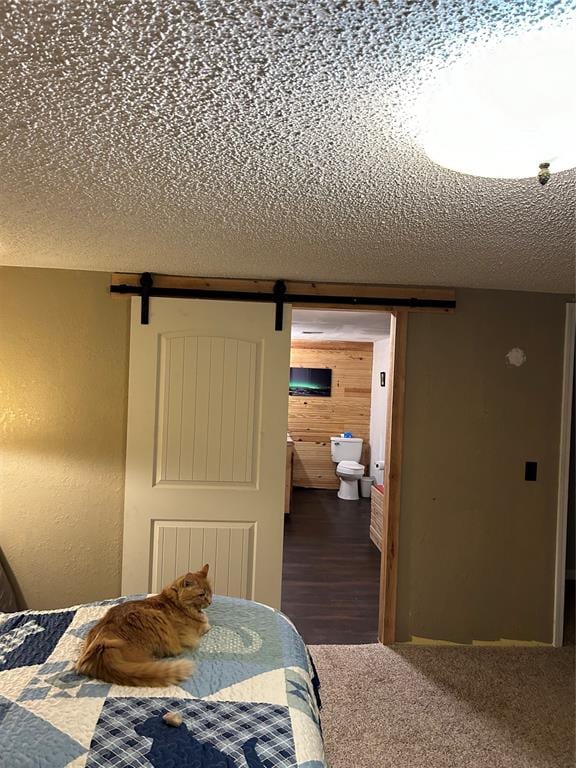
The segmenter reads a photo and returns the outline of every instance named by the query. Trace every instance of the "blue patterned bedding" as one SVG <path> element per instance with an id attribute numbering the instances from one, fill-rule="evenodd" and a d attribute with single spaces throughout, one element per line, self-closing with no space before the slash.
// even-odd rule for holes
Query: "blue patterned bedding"
<path id="1" fill-rule="evenodd" d="M 217 596 L 207 612 L 212 627 L 198 649 L 188 654 L 197 666 L 191 677 L 177 686 L 166 688 L 138 688 L 107 684 L 78 675 L 72 670 L 83 636 L 116 600 L 62 610 L 0 614 L 0 767 L 5 768 L 149 768 L 325 768 L 313 669 L 304 644 L 291 622 L 280 613 L 258 603 Z M 161 717 L 168 711 L 180 713 L 184 721 L 178 728 L 166 724 Z"/>

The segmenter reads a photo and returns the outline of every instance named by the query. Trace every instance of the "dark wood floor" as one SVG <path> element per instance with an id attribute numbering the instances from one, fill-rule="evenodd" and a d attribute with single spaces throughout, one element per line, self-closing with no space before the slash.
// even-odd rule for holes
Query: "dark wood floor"
<path id="1" fill-rule="evenodd" d="M 291 514 L 286 516 L 285 529 L 282 611 L 292 619 L 307 644 L 356 644 L 377 642 L 380 554 L 369 538 L 370 500 L 366 499 L 355 501 L 341 501 L 335 491 L 329 491 L 295 488 L 293 492 Z"/>

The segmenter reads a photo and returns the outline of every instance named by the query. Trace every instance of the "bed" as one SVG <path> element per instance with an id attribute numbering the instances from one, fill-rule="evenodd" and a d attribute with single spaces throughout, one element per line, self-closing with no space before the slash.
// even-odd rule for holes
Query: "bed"
<path id="1" fill-rule="evenodd" d="M 84 635 L 109 607 L 129 597 L 60 610 L 0 614 L 0 767 L 5 768 L 130 768 L 143 767 L 161 768 L 325 768 L 319 714 L 318 681 L 304 643 L 290 621 L 280 613 L 256 602 L 217 596 L 207 612 L 212 628 L 196 651 L 188 653 L 197 666 L 192 676 L 179 685 L 167 688 L 137 688 L 112 685 L 78 675 L 72 669 Z M 179 712 L 184 722 L 177 728 L 163 721 L 166 712 Z"/>

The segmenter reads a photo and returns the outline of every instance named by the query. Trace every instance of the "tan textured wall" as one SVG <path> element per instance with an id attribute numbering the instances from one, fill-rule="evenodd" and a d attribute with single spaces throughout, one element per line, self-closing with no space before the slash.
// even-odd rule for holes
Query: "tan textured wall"
<path id="1" fill-rule="evenodd" d="M 501 640 L 552 642 L 552 628 L 556 511 L 565 301 L 558 295 L 458 290 L 456 314 L 450 316 L 415 314 L 409 317 L 404 451 L 400 529 L 399 581 L 397 624 L 398 639 L 408 640 L 413 636 L 460 642 Z M 520 368 L 506 364 L 506 353 L 515 346 L 524 350 L 528 359 Z M 524 461 L 538 460 L 538 482 L 524 481 Z"/>
<path id="2" fill-rule="evenodd" d="M 0 271 L 0 319 L 2 424 L 2 456 L 0 488 L 0 546 L 27 607 L 51 608 L 118 595 L 120 587 L 121 535 L 123 500 L 129 329 L 129 306 L 126 300 L 112 299 L 108 292 L 109 274 L 58 270 L 5 268 Z"/>
<path id="3" fill-rule="evenodd" d="M 332 381 L 331 398 L 289 396 L 288 413 L 288 428 L 294 444 L 293 485 L 314 488 L 339 488 L 339 483 L 331 457 L 330 437 L 349 431 L 364 440 L 361 463 L 368 465 L 370 456 L 369 447 L 373 346 L 372 342 L 319 342 L 293 341 L 291 348 L 291 367 L 332 368 Z"/>

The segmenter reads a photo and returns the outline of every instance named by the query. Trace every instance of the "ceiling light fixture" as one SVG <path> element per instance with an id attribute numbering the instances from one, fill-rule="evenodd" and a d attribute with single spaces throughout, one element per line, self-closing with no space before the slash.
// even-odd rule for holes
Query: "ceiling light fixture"
<path id="1" fill-rule="evenodd" d="M 551 174 L 576 166 L 576 98 L 573 79 L 576 71 L 576 18 L 560 26 L 549 26 L 476 48 L 442 71 L 417 106 L 416 127 L 418 138 L 426 153 L 435 162 L 451 170 L 482 177 L 501 178 L 537 177 L 544 185 Z"/>

